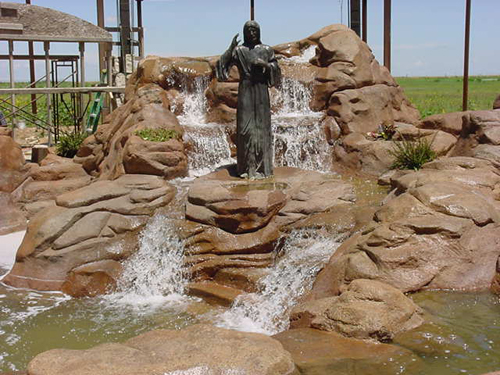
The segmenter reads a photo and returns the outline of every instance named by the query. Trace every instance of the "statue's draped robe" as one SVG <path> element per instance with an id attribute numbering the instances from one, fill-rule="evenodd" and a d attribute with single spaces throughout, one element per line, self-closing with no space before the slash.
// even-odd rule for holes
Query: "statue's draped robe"
<path id="1" fill-rule="evenodd" d="M 230 50 L 225 52 L 217 63 L 216 76 L 221 82 L 228 79 L 230 67 L 234 64 L 238 67 L 240 78 L 238 93 L 237 120 L 237 162 L 238 174 L 251 178 L 258 177 L 258 173 L 266 177 L 273 175 L 273 145 L 272 138 L 270 104 L 268 87 L 276 84 L 280 78 L 280 70 L 272 48 L 263 44 L 258 44 L 253 47 L 244 44 L 234 48 L 231 54 Z M 253 64 L 257 57 L 269 63 L 269 69 L 264 69 Z"/>

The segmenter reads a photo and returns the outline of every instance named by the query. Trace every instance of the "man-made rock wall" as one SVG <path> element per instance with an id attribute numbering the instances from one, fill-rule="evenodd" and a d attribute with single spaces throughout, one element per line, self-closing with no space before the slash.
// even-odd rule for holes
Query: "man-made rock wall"
<path id="1" fill-rule="evenodd" d="M 125 175 L 114 181 L 103 180 L 58 196 L 54 205 L 44 208 L 31 218 L 26 234 L 16 256 L 16 262 L 13 269 L 2 281 L 10 285 L 40 290 L 64 290 L 74 295 L 92 295 L 105 290 L 107 285 L 114 282 L 115 278 L 103 278 L 104 274 L 117 276 L 116 267 L 120 268 L 118 261 L 125 259 L 136 249 L 137 231 L 157 208 L 167 205 L 175 196 L 175 189 L 161 178 L 156 176 L 136 175 Z M 103 260 L 116 261 L 111 264 L 94 263 Z M 96 278 L 101 279 L 105 284 L 92 282 Z M 87 265 L 83 270 L 81 265 Z"/>
<path id="2" fill-rule="evenodd" d="M 183 130 L 174 114 L 170 110 L 170 101 L 162 88 L 155 84 L 148 84 L 138 89 L 135 96 L 121 107 L 114 111 L 103 125 L 99 126 L 96 133 L 86 138 L 75 158 L 75 162 L 80 163 L 88 173 L 101 179 L 114 179 L 124 174 L 146 174 L 162 176 L 168 179 L 186 175 L 187 171 L 187 159 L 182 141 Z M 136 132 L 145 129 L 161 129 L 174 131 L 178 136 L 164 142 L 152 142 L 142 139 Z"/>

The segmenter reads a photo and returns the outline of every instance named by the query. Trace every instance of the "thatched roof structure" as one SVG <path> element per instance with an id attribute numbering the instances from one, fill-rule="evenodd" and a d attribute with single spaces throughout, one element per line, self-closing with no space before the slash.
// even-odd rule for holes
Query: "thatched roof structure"
<path id="1" fill-rule="evenodd" d="M 0 40 L 42 41 L 59 42 L 112 42 L 112 35 L 105 30 L 75 16 L 55 10 L 38 6 L 7 2 L 0 2 Z"/>

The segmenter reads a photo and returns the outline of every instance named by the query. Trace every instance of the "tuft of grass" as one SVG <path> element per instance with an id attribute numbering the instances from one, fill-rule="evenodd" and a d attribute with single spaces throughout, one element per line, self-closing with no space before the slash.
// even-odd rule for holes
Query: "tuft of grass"
<path id="1" fill-rule="evenodd" d="M 163 129 L 159 128 L 155 129 L 147 128 L 146 129 L 142 129 L 135 132 L 135 134 L 145 141 L 158 142 L 165 142 L 171 139 L 178 139 L 179 135 L 177 131 L 169 129 Z"/>
<path id="2" fill-rule="evenodd" d="M 394 158 L 393 164 L 391 166 L 392 169 L 406 169 L 419 170 L 422 166 L 422 165 L 435 159 L 437 155 L 436 154 L 432 147 L 433 140 L 429 141 L 427 138 L 421 137 L 414 141 L 407 140 L 401 135 L 402 141 L 394 141 L 394 149 L 389 151 Z"/>
<path id="3" fill-rule="evenodd" d="M 85 132 L 73 131 L 75 132 L 64 133 L 59 137 L 59 141 L 56 147 L 56 151 L 58 155 L 63 157 L 72 158 L 75 156 L 83 141 L 84 141 L 88 134 Z"/>

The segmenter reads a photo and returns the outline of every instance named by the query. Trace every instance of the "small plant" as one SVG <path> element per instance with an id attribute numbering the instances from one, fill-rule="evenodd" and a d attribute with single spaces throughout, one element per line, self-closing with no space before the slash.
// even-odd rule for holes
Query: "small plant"
<path id="1" fill-rule="evenodd" d="M 395 141 L 393 150 L 389 151 L 391 155 L 395 158 L 391 168 L 396 169 L 410 169 L 417 170 L 421 168 L 423 164 L 433 160 L 436 158 L 436 154 L 432 148 L 433 138 L 430 142 L 427 138 L 420 137 L 415 141 L 411 141 L 406 139 L 400 134 L 402 141 Z"/>
<path id="2" fill-rule="evenodd" d="M 69 158 L 73 158 L 76 154 L 82 143 L 88 134 L 84 132 L 75 131 L 67 133 L 63 132 L 61 136 L 59 137 L 59 141 L 56 147 L 56 151 L 58 155 Z"/>
<path id="3" fill-rule="evenodd" d="M 177 131 L 171 129 L 167 129 L 157 128 L 156 129 L 146 128 L 147 129 L 142 129 L 135 132 L 135 134 L 145 141 L 158 142 L 165 142 L 171 139 L 178 139 L 179 135 Z"/>

